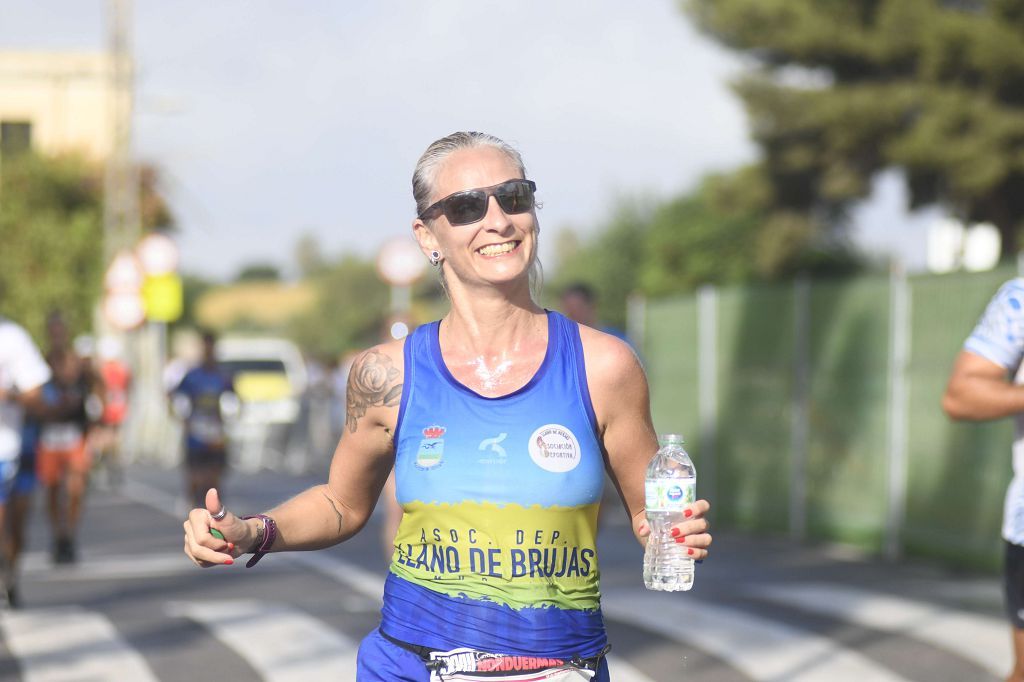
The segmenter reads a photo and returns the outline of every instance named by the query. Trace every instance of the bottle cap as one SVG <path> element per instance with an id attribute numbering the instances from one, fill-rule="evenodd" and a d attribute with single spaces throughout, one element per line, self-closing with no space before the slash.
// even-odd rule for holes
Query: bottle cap
<path id="1" fill-rule="evenodd" d="M 685 442 L 684 437 L 680 434 L 671 433 L 673 434 L 662 434 L 659 438 L 659 443 L 662 445 L 667 445 L 672 444 L 677 445 L 681 445 Z"/>

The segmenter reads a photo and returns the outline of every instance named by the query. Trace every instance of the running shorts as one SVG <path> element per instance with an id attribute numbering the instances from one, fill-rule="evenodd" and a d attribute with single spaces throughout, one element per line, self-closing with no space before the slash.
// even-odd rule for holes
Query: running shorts
<path id="1" fill-rule="evenodd" d="M 5 504 L 10 497 L 14 486 L 15 477 L 18 465 L 18 459 L 13 460 L 8 460 L 0 461 L 0 504 Z"/>
<path id="2" fill-rule="evenodd" d="M 380 634 L 378 629 L 374 629 L 368 636 L 363 639 L 358 650 L 356 682 L 429 682 L 429 673 L 422 659 L 414 653 L 385 640 Z"/>
<path id="3" fill-rule="evenodd" d="M 1006 542 L 1005 547 L 1004 578 L 1004 586 L 1007 614 L 1013 626 L 1018 629 L 1024 629 L 1024 546 Z"/>
<path id="4" fill-rule="evenodd" d="M 37 476 L 34 464 L 30 465 L 20 465 L 11 485 L 11 495 L 26 495 L 31 493 L 35 488 L 37 481 Z"/>
<path id="5" fill-rule="evenodd" d="M 225 468 L 227 461 L 227 453 L 225 449 L 221 448 L 212 449 L 208 448 L 187 448 L 186 455 L 186 464 L 188 469 L 215 468 Z"/>
<path id="6" fill-rule="evenodd" d="M 68 472 L 73 472 L 87 474 L 91 466 L 91 456 L 86 446 L 84 438 L 72 447 L 67 449 L 49 449 L 41 447 L 37 450 L 36 463 L 36 472 L 40 483 L 45 486 L 57 485 Z"/>

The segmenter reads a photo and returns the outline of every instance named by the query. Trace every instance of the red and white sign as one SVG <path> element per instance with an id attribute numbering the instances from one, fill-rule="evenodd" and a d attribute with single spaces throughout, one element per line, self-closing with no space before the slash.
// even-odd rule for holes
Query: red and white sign
<path id="1" fill-rule="evenodd" d="M 379 273 L 384 281 L 393 286 L 409 286 L 420 277 L 426 267 L 426 259 L 415 241 L 409 238 L 393 238 L 385 243 L 378 254 L 377 267 Z"/>
<path id="2" fill-rule="evenodd" d="M 142 324 L 145 318 L 145 310 L 142 297 L 139 293 L 121 292 L 108 292 L 103 296 L 102 310 L 104 317 L 112 326 L 121 331 L 128 331 Z"/>
<path id="3" fill-rule="evenodd" d="M 139 244 L 136 249 L 140 261 L 145 275 L 164 275 L 176 272 L 178 266 L 179 252 L 175 242 L 162 233 L 155 232 L 147 235 Z"/>
<path id="4" fill-rule="evenodd" d="M 109 292 L 140 292 L 143 283 L 144 274 L 139 261 L 130 251 L 122 250 L 115 256 L 104 277 L 105 289 Z"/>

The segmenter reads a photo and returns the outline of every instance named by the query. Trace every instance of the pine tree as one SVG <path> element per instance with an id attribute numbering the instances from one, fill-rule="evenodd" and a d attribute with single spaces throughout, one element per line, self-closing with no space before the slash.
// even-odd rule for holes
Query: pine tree
<path id="1" fill-rule="evenodd" d="M 773 212 L 800 216 L 820 227 L 840 228 L 853 201 L 869 195 L 872 176 L 887 168 L 903 170 L 913 208 L 938 203 L 965 222 L 993 222 L 1003 235 L 1004 253 L 1014 253 L 1020 246 L 1024 225 L 1024 0 L 683 0 L 683 5 L 702 29 L 727 46 L 752 56 L 757 68 L 734 85 L 747 107 L 754 138 L 762 149 L 764 169 L 771 182 Z"/>

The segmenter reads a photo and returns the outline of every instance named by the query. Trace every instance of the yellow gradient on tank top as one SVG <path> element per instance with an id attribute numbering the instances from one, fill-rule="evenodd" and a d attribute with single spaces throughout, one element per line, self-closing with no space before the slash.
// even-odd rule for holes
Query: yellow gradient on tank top
<path id="1" fill-rule="evenodd" d="M 412 502 L 404 506 L 405 513 L 396 537 L 391 571 L 406 580 L 453 597 L 462 596 L 499 603 L 513 608 L 534 607 L 552 607 L 577 610 L 598 608 L 599 602 L 596 538 L 598 503 L 575 507 L 549 507 L 470 502 L 453 504 Z"/>

